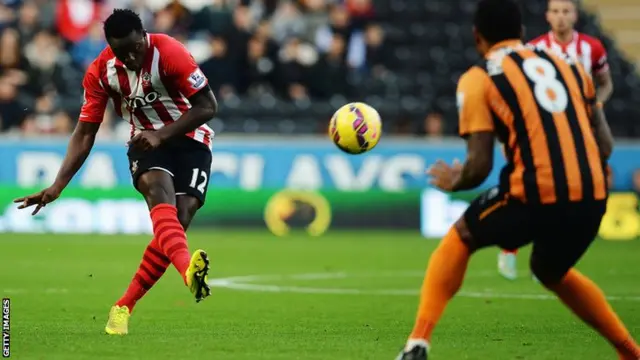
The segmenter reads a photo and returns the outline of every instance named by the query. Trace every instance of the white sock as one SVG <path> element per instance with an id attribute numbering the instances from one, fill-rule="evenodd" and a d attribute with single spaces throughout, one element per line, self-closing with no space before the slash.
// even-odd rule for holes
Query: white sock
<path id="1" fill-rule="evenodd" d="M 413 348 L 417 346 L 426 348 L 428 352 L 430 348 L 430 346 L 429 342 L 424 339 L 409 339 L 406 344 L 405 349 L 405 351 L 409 351 Z"/>

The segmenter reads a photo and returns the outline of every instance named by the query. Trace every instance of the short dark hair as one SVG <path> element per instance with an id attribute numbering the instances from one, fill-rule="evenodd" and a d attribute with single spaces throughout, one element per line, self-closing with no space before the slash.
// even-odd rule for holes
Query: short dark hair
<path id="1" fill-rule="evenodd" d="M 577 7 L 580 5 L 578 0 L 559 0 L 562 1 L 566 1 L 570 2 Z M 548 0 L 548 4 L 549 3 L 552 1 L 557 1 L 555 0 Z"/>
<path id="2" fill-rule="evenodd" d="M 505 40 L 512 39 L 520 39 L 522 34 L 522 15 L 519 6 L 512 0 L 481 0 L 478 4 L 475 14 L 474 23 L 476 29 L 488 42 L 495 43 Z"/>
<path id="3" fill-rule="evenodd" d="M 106 38 L 113 38 L 120 39 L 125 37 L 135 31 L 141 33 L 144 31 L 141 19 L 138 14 L 131 10 L 127 9 L 114 9 L 113 13 L 104 21 L 104 31 Z"/>

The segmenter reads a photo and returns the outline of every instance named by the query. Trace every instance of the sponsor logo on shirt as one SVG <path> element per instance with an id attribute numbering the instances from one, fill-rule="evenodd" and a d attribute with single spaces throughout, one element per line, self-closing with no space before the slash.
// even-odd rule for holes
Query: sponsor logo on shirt
<path id="1" fill-rule="evenodd" d="M 200 69 L 196 69 L 193 73 L 191 73 L 188 79 L 191 84 L 192 88 L 198 90 L 200 89 L 204 86 L 206 82 L 206 78 Z"/>

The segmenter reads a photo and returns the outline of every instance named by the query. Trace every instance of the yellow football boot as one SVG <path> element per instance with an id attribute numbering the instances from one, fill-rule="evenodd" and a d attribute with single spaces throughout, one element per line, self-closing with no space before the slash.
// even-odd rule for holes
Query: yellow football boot
<path id="1" fill-rule="evenodd" d="M 188 268 L 185 275 L 187 281 L 187 285 L 194 296 L 197 302 L 199 302 L 210 295 L 211 291 L 209 285 L 207 284 L 209 267 L 209 260 L 207 254 L 204 250 L 196 250 L 193 254 Z"/>
<path id="2" fill-rule="evenodd" d="M 128 306 L 121 306 L 115 305 L 110 310 L 107 324 L 105 328 L 105 332 L 110 335 L 126 335 L 128 332 L 128 323 L 130 316 L 130 312 Z"/>

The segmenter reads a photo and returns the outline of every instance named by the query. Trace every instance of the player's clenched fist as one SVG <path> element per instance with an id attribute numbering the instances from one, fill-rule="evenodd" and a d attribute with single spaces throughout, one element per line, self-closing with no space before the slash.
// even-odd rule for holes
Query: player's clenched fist
<path id="1" fill-rule="evenodd" d="M 61 190 L 54 186 L 51 186 L 35 194 L 20 198 L 14 200 L 14 203 L 22 203 L 18 207 L 18 209 L 22 209 L 37 205 L 31 215 L 36 215 L 43 207 L 52 202 L 56 200 L 61 194 Z"/>
<path id="2" fill-rule="evenodd" d="M 128 145 L 144 151 L 152 150 L 158 147 L 162 142 L 161 137 L 154 131 L 142 131 L 133 137 L 128 143 Z"/>

